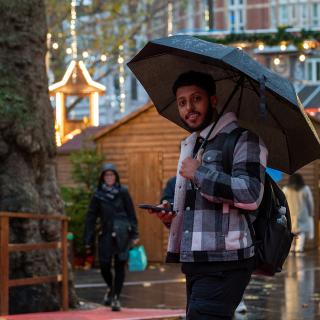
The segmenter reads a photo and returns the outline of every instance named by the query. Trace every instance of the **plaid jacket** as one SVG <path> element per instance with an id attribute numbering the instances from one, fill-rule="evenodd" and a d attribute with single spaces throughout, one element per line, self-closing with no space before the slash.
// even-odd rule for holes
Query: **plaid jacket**
<path id="1" fill-rule="evenodd" d="M 198 135 L 193 133 L 181 143 L 181 152 L 178 166 L 174 205 L 174 210 L 178 213 L 171 223 L 170 230 L 167 257 L 167 262 L 235 261 L 248 258 L 254 256 L 254 248 L 247 223 L 242 210 L 253 211 L 257 209 L 262 199 L 264 188 L 264 179 L 267 160 L 267 150 L 262 140 L 256 135 L 249 131 L 244 131 L 239 139 L 235 148 L 231 175 L 224 173 L 222 167 L 222 148 L 228 134 L 238 127 L 237 119 L 234 113 L 229 112 L 221 117 L 210 136 L 208 144 L 202 156 L 202 162 L 195 174 L 194 182 L 197 191 L 192 191 L 191 182 L 179 175 L 179 169 L 183 160 L 191 155 Z M 212 125 L 200 132 L 201 137 L 205 138 Z M 193 198 L 190 202 L 190 194 L 193 194 Z"/>

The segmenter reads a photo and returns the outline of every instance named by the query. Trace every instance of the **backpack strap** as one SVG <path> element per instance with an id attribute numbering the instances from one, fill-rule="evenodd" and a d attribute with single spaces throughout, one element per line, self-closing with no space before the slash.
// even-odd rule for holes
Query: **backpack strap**
<path id="1" fill-rule="evenodd" d="M 222 151 L 222 159 L 223 171 L 228 174 L 232 174 L 232 169 L 234 150 L 239 139 L 242 134 L 246 129 L 239 127 L 238 127 L 228 134 L 226 141 L 224 143 Z M 255 239 L 255 234 L 252 223 L 248 214 L 246 212 L 244 215 L 249 229 L 252 240 Z"/>

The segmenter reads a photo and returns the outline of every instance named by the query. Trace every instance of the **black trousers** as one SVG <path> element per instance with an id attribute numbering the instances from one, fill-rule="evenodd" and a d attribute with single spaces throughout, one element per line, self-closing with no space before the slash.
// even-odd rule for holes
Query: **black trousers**
<path id="1" fill-rule="evenodd" d="M 250 280 L 252 272 L 250 269 L 245 268 L 243 269 L 239 269 L 215 272 L 203 274 L 186 274 L 187 303 L 186 318 L 188 320 L 208 320 L 221 319 L 228 320 L 232 319 L 235 310 L 242 298 L 244 291 Z"/>
<path id="2" fill-rule="evenodd" d="M 113 295 L 117 295 L 118 297 L 120 296 L 124 281 L 125 277 L 125 270 L 127 261 L 119 260 L 119 258 L 117 254 L 112 257 L 114 261 L 114 275 L 113 277 L 112 268 L 112 259 L 108 262 L 100 262 L 100 268 L 102 276 L 104 280 L 108 286 L 112 291 Z"/>

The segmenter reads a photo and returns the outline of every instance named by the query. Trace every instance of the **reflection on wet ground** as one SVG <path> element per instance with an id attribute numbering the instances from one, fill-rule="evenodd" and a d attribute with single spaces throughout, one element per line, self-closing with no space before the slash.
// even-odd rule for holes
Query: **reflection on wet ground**
<path id="1" fill-rule="evenodd" d="M 275 277 L 253 276 L 249 286 L 243 296 L 249 311 L 245 314 L 237 314 L 234 319 L 241 320 L 302 320 L 320 319 L 320 259 L 317 251 L 307 253 L 289 257 L 286 263 L 284 271 Z M 184 278 L 178 265 L 154 265 L 142 273 L 128 273 L 123 292 L 122 303 L 127 307 L 152 308 L 185 308 L 185 289 Z M 100 276 L 99 270 L 93 269 L 88 271 L 77 271 L 75 275 L 77 292 L 80 298 L 89 301 L 100 303 L 105 292 L 105 287 Z"/>

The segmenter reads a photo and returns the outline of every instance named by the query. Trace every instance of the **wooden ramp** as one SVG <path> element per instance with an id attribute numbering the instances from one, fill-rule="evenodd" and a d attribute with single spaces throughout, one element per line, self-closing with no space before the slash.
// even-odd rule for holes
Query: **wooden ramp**
<path id="1" fill-rule="evenodd" d="M 0 316 L 0 320 L 138 320 L 161 319 L 181 319 L 185 314 L 184 310 L 177 310 L 155 309 L 139 309 L 123 308 L 121 312 L 113 312 L 108 308 L 101 307 L 96 309 L 90 310 L 85 310 L 65 311 L 55 312 L 39 313 L 25 314 L 4 316 Z"/>

